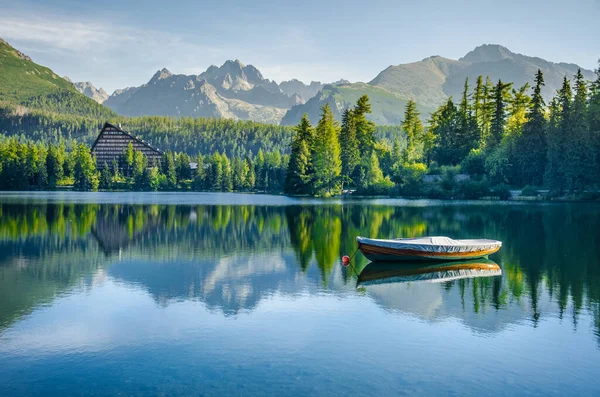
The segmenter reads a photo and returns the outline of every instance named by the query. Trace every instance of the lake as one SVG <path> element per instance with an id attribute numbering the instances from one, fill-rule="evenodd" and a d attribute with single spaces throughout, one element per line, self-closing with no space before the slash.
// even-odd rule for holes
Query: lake
<path id="1" fill-rule="evenodd" d="M 579 203 L 545 204 L 384 200 L 319 200 L 243 194 L 0 192 L 0 396 L 48 395 L 358 395 L 599 395 L 600 387 L 600 205 Z M 340 256 L 356 252 L 356 235 L 382 238 L 445 235 L 455 238 L 489 238 L 503 241 L 502 250 L 488 258 L 500 267 L 502 274 L 421 280 L 400 276 L 357 284 L 357 274 L 376 270 L 359 252 L 353 258 L 354 267 L 341 267 Z"/>

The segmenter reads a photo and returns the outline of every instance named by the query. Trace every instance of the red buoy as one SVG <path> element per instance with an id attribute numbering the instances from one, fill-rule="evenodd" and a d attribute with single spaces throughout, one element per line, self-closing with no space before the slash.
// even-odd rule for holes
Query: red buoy
<path id="1" fill-rule="evenodd" d="M 346 255 L 342 257 L 342 264 L 345 268 L 346 267 L 350 264 L 350 257 Z"/>

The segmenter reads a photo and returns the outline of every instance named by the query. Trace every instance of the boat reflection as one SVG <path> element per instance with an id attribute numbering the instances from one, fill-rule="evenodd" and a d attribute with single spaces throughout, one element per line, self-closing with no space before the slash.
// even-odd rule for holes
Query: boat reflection
<path id="1" fill-rule="evenodd" d="M 472 259 L 474 260 L 446 262 L 426 265 L 422 262 L 415 262 L 411 263 L 403 262 L 398 263 L 392 262 L 372 262 L 363 269 L 358 278 L 357 286 L 366 286 L 378 284 L 403 283 L 410 282 L 423 282 L 438 283 L 467 278 L 501 276 L 502 271 L 498 264 L 490 260 L 484 259 Z"/>

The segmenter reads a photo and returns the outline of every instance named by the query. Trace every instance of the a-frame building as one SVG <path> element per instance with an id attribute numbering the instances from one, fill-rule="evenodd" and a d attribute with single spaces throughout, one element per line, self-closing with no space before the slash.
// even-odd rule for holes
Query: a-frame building
<path id="1" fill-rule="evenodd" d="M 98 169 L 102 169 L 106 163 L 110 168 L 113 161 L 118 161 L 120 169 L 124 166 L 120 163 L 121 156 L 127 148 L 131 141 L 134 150 L 142 152 L 147 157 L 149 166 L 158 164 L 163 153 L 158 149 L 145 142 L 139 138 L 115 125 L 109 123 L 105 123 L 99 135 L 91 148 L 91 152 L 95 156 Z"/>

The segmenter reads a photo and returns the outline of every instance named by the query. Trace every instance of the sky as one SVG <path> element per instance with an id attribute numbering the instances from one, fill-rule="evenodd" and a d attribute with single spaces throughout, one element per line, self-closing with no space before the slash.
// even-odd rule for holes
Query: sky
<path id="1" fill-rule="evenodd" d="M 165 67 L 174 73 L 199 74 L 212 64 L 219 65 L 229 59 L 239 59 L 242 63 L 255 65 L 265 77 L 278 82 L 294 78 L 307 82 L 312 80 L 329 82 L 343 78 L 353 81 L 369 81 L 389 65 L 414 62 L 433 55 L 457 59 L 481 44 L 502 44 L 514 52 L 543 58 L 550 61 L 575 63 L 587 69 L 595 69 L 600 55 L 600 0 L 480 0 L 476 1 L 390 0 L 308 0 L 296 1 L 158 0 L 0 0 L 0 37 L 41 64 L 74 81 L 89 81 L 111 93 L 114 89 L 145 84 L 156 71 Z"/>

